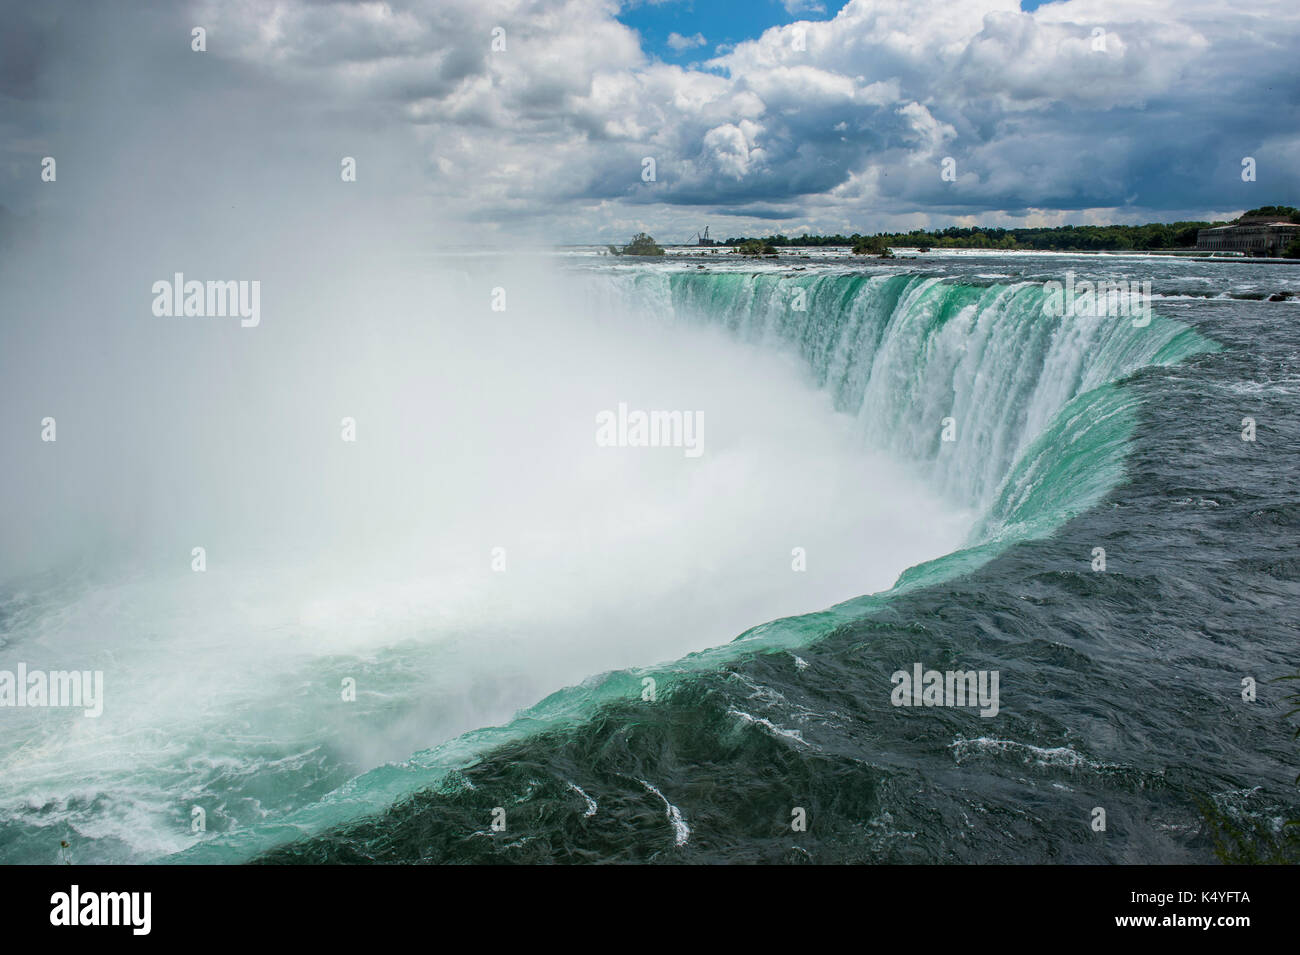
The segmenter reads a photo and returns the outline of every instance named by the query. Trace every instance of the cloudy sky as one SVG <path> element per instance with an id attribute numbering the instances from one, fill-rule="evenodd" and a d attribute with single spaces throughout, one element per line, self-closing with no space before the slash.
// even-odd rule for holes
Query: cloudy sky
<path id="1" fill-rule="evenodd" d="M 28 3 L 5 0 L 0 48 L 0 207 L 34 220 L 57 209 L 39 170 L 43 156 L 58 158 L 59 215 L 72 215 L 69 199 L 122 195 L 121 212 L 137 189 L 200 205 L 266 189 L 290 196 L 333 187 L 344 155 L 357 159 L 359 193 L 440 222 L 439 239 L 491 243 L 526 235 L 565 244 L 623 239 L 642 228 L 669 242 L 684 241 L 707 224 L 715 235 L 883 230 L 976 223 L 1014 225 L 1222 218 L 1257 204 L 1300 204 L 1300 6 L 1286 0 L 1233 4 L 1210 0 L 645 0 L 403 0 L 381 3 L 316 0 L 200 0 L 190 3 Z M 191 50 L 193 27 L 206 30 L 206 52 Z M 1242 182 L 1242 158 L 1255 159 L 1256 182 Z M 954 160 L 955 182 L 940 176 L 945 157 Z"/>

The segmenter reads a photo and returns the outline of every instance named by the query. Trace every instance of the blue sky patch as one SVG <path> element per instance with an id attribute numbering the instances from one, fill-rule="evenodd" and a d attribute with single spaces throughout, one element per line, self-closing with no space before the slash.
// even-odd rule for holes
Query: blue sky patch
<path id="1" fill-rule="evenodd" d="M 847 0 L 657 0 L 630 0 L 616 18 L 641 34 L 643 50 L 669 63 L 683 64 L 705 60 L 715 55 L 719 45 L 731 45 L 760 36 L 766 29 L 802 20 L 829 20 L 846 5 Z"/>

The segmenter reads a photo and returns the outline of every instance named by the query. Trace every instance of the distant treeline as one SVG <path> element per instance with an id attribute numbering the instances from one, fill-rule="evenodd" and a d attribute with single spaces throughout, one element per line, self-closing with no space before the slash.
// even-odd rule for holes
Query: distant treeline
<path id="1" fill-rule="evenodd" d="M 774 247 L 856 246 L 871 238 L 883 239 L 885 244 L 898 247 L 1021 249 L 1057 251 L 1097 251 L 1186 249 L 1195 248 L 1198 229 L 1229 224 L 1225 222 L 1182 221 L 1171 223 L 1151 223 L 1143 225 L 1068 226 L 1005 229 L 992 227 L 952 227 L 935 231 L 914 230 L 910 232 L 819 236 L 813 235 L 787 237 L 779 234 L 761 239 L 749 237 L 728 238 L 724 245 L 737 246 L 747 242 L 764 242 Z M 1245 213 L 1243 217 L 1258 215 L 1273 215 L 1300 223 L 1300 212 L 1290 206 L 1266 206 Z"/>

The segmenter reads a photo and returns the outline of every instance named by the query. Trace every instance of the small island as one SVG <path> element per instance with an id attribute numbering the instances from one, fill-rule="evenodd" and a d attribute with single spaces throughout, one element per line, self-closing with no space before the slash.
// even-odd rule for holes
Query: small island
<path id="1" fill-rule="evenodd" d="M 609 253 L 616 256 L 661 256 L 665 254 L 664 249 L 657 244 L 653 237 L 643 232 L 633 237 L 631 241 L 620 249 L 612 244 L 608 246 Z"/>

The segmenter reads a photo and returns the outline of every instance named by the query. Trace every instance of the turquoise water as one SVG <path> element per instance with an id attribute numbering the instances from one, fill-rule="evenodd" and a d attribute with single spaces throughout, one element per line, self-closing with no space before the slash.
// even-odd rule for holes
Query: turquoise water
<path id="1" fill-rule="evenodd" d="M 603 708 L 640 699 L 650 677 L 659 695 L 669 697 L 703 673 L 713 673 L 750 656 L 811 646 L 838 628 L 886 609 L 900 595 L 970 573 L 1016 542 L 1043 536 L 1093 505 L 1121 480 L 1139 398 L 1121 382 L 1144 367 L 1170 365 L 1215 346 L 1182 324 L 1158 315 L 1144 328 L 1126 319 L 1044 316 L 1042 285 L 961 282 L 930 275 L 647 273 L 596 278 L 601 303 L 620 301 L 649 321 L 710 323 L 726 328 L 736 339 L 796 353 L 838 409 L 855 415 L 861 440 L 907 461 L 948 496 L 982 515 L 964 549 L 906 571 L 891 591 L 852 599 L 817 613 L 760 623 L 731 642 L 664 665 L 596 675 L 578 686 L 559 690 L 503 726 L 485 727 L 365 774 L 285 818 L 210 839 L 175 858 L 187 862 L 236 861 L 266 848 L 376 813 L 425 788 L 457 790 L 462 770 L 503 746 L 582 725 Z M 941 421 L 955 418 L 960 440 L 942 441 Z M 804 289 L 806 312 L 790 308 L 795 289 Z"/>

